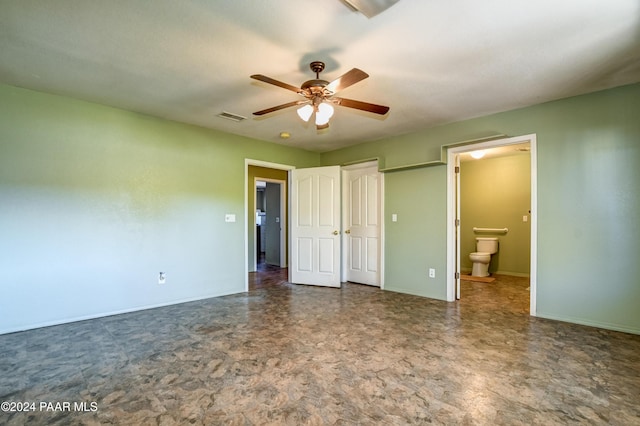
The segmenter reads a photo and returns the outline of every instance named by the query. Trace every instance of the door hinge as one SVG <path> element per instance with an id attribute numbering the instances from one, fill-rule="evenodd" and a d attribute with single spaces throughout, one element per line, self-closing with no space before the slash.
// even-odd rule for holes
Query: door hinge
<path id="1" fill-rule="evenodd" d="M 460 226 L 460 220 L 458 219 L 455 220 L 455 225 L 456 227 Z"/>
<path id="2" fill-rule="evenodd" d="M 455 273 L 455 277 L 456 281 L 458 279 L 460 279 L 460 273 L 458 272 Z"/>
<path id="3" fill-rule="evenodd" d="M 460 168 L 459 166 L 455 166 L 454 172 L 457 174 L 460 173 Z"/>

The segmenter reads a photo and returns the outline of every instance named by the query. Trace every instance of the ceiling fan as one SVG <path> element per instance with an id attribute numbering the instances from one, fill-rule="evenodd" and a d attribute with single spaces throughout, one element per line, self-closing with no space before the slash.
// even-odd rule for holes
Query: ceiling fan
<path id="1" fill-rule="evenodd" d="M 293 106 L 304 105 L 296 112 L 306 122 L 315 112 L 315 122 L 317 129 L 324 129 L 329 127 L 329 120 L 333 114 L 333 104 L 383 115 L 389 111 L 389 107 L 335 96 L 335 93 L 369 77 L 368 74 L 359 69 L 354 68 L 332 82 L 320 79 L 319 75 L 325 68 L 324 62 L 318 61 L 312 61 L 309 68 L 316 73 L 316 78 L 303 83 L 300 88 L 282 82 L 260 74 L 250 75 L 251 78 L 290 90 L 305 98 L 255 112 L 253 114 L 259 116 Z"/>

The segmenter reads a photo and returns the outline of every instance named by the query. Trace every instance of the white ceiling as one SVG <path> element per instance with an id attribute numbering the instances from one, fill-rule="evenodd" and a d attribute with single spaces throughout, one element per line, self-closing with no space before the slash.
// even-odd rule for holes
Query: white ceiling
<path id="1" fill-rule="evenodd" d="M 2 83 L 72 97 L 255 138 L 321 152 L 461 120 L 640 81 L 640 0 L 403 0 L 371 19 L 350 9 L 339 0 L 164 0 L 144 1 L 110 0 L 0 0 L 0 79 Z M 314 77 L 307 65 L 314 59 L 328 64 L 321 78 L 331 81 L 356 66 L 371 76 L 339 93 L 343 97 L 391 106 L 390 112 L 384 117 L 338 106 L 329 129 L 320 131 L 298 119 L 294 107 L 255 119 L 251 112 L 299 99 L 295 93 L 248 78 L 252 74 L 262 74 L 295 86 Z M 224 111 L 248 117 L 240 123 L 215 116 Z M 290 139 L 279 139 L 281 131 L 291 133 Z"/>

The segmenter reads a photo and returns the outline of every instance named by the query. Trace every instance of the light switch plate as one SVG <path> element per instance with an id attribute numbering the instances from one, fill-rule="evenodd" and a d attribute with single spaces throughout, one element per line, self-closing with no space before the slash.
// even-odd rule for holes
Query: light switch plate
<path id="1" fill-rule="evenodd" d="M 236 215 L 234 214 L 226 214 L 225 217 L 225 222 L 236 222 Z"/>

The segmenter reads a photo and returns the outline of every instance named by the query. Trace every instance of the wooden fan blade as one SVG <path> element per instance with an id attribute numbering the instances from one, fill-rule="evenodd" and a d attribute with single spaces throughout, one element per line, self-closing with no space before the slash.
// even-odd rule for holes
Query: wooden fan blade
<path id="1" fill-rule="evenodd" d="M 297 100 L 299 101 L 294 101 L 280 105 L 269 108 L 259 111 L 253 113 L 253 115 L 261 116 L 262 115 L 266 114 L 283 109 L 293 106 L 299 105 L 308 101 L 304 100 Z"/>
<path id="2" fill-rule="evenodd" d="M 361 110 L 378 114 L 383 115 L 389 111 L 390 107 L 369 103 L 355 100 L 336 97 L 332 97 L 331 101 L 336 104 L 342 106 Z"/>
<path id="3" fill-rule="evenodd" d="M 354 68 L 337 79 L 333 81 L 326 86 L 326 89 L 334 93 L 340 90 L 342 90 L 352 85 L 369 77 L 369 75 L 360 69 Z"/>
<path id="4" fill-rule="evenodd" d="M 298 93 L 302 93 L 301 88 L 297 87 L 291 85 L 271 78 L 260 74 L 255 74 L 250 76 L 251 78 L 267 83 Z"/>

